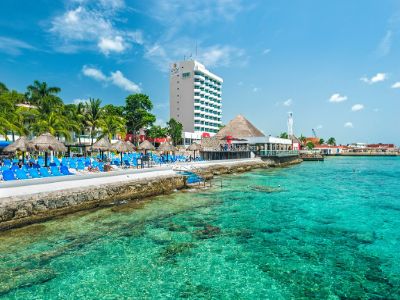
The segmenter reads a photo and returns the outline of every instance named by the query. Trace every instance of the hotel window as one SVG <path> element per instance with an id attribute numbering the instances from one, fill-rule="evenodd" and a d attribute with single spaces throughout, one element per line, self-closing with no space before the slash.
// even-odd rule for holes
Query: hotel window
<path id="1" fill-rule="evenodd" d="M 186 72 L 182 74 L 182 77 L 185 78 L 190 77 L 190 72 Z"/>

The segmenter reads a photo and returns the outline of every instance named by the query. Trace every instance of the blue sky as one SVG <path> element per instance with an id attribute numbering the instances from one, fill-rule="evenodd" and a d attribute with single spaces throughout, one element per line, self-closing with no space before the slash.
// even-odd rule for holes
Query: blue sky
<path id="1" fill-rule="evenodd" d="M 390 0 L 347 1 L 289 0 L 269 1 L 211 0 L 195 1 L 173 0 L 168 1 L 156 0 L 139 1 L 123 0 L 77 0 L 63 1 L 41 0 L 1 0 L 0 7 L 0 79 L 10 88 L 23 91 L 33 80 L 37 79 L 62 88 L 61 98 L 67 103 L 91 97 L 103 99 L 103 103 L 122 104 L 129 93 L 142 92 L 148 94 L 156 105 L 154 111 L 161 123 L 169 118 L 169 84 L 168 69 L 169 63 L 195 53 L 197 43 L 197 59 L 214 72 L 224 78 L 223 93 L 223 123 L 227 122 L 240 112 L 267 134 L 275 135 L 286 130 L 287 112 L 292 111 L 295 119 L 295 133 L 310 136 L 313 127 L 321 137 L 335 136 L 339 143 L 362 142 L 392 142 L 400 144 L 399 114 L 400 110 L 400 1 Z"/>

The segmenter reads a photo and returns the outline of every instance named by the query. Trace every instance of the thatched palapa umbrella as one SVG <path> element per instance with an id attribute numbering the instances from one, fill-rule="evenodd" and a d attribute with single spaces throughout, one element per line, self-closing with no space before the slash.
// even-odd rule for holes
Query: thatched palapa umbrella
<path id="1" fill-rule="evenodd" d="M 28 145 L 28 149 L 32 148 L 38 151 L 44 151 L 45 153 L 45 165 L 47 168 L 48 164 L 47 166 L 48 151 L 51 151 L 62 152 L 66 151 L 66 147 L 52 135 L 49 133 L 45 133 L 31 140 Z"/>
<path id="2" fill-rule="evenodd" d="M 22 161 L 24 164 L 25 160 L 25 152 L 28 151 L 28 145 L 29 141 L 28 141 L 27 137 L 23 136 L 19 138 L 14 142 L 3 149 L 4 152 L 11 152 L 22 151 Z"/>
<path id="3" fill-rule="evenodd" d="M 176 151 L 177 149 L 171 144 L 167 142 L 163 143 L 158 147 L 159 152 L 160 151 L 167 152 L 167 162 L 168 160 L 168 153 L 171 151 Z"/>
<path id="4" fill-rule="evenodd" d="M 187 149 L 187 150 L 195 152 L 194 153 L 194 158 L 197 157 L 195 156 L 196 152 L 196 151 L 200 151 L 202 148 L 203 147 L 199 144 L 195 142 L 191 144 Z"/>
<path id="5" fill-rule="evenodd" d="M 120 140 L 113 144 L 112 145 L 112 149 L 120 153 L 121 167 L 122 165 L 122 159 L 123 153 L 128 152 L 129 152 L 131 148 L 130 145 L 125 142 L 121 140 Z"/>
<path id="6" fill-rule="evenodd" d="M 108 138 L 104 137 L 97 141 L 92 145 L 92 149 L 97 150 L 99 151 L 102 159 L 103 159 L 103 153 L 104 151 L 108 151 L 112 150 L 112 146 Z"/>
<path id="7" fill-rule="evenodd" d="M 143 141 L 138 147 L 139 150 L 144 150 L 146 155 L 147 150 L 155 150 L 155 148 L 153 144 L 152 144 L 147 140 Z"/>
<path id="8" fill-rule="evenodd" d="M 125 141 L 125 144 L 128 146 L 129 150 L 128 152 L 132 152 L 135 151 L 135 146 L 129 141 Z"/>

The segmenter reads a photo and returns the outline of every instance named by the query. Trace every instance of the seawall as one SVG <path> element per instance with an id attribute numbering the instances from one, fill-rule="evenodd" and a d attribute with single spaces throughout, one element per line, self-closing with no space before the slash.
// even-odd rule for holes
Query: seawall
<path id="1" fill-rule="evenodd" d="M 50 190 L 50 186 L 57 183 L 41 184 L 46 191 L 27 194 L 18 194 L 6 197 L 0 197 L 0 230 L 5 230 L 47 220 L 62 215 L 82 210 L 92 209 L 97 207 L 113 205 L 121 201 L 134 201 L 153 196 L 171 193 L 175 190 L 185 188 L 185 177 L 168 170 L 156 172 L 147 172 L 146 176 L 139 173 L 128 175 L 118 175 L 108 178 L 93 178 L 89 180 L 75 180 L 75 187 L 68 188 L 67 182 L 57 182 L 66 188 Z M 235 161 L 215 162 L 194 166 L 193 171 L 209 179 L 216 175 L 244 172 L 257 168 L 264 168 L 276 165 L 256 158 L 242 161 Z M 28 192 L 30 186 L 21 187 Z"/>

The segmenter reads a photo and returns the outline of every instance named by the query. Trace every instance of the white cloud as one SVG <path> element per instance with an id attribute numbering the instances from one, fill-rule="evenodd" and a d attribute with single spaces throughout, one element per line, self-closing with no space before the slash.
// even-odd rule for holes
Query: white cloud
<path id="1" fill-rule="evenodd" d="M 201 49 L 200 56 L 199 54 L 198 58 L 201 62 L 208 67 L 229 66 L 234 61 L 239 64 L 246 64 L 247 60 L 244 50 L 236 48 L 231 46 L 226 46 L 216 45 L 214 46 L 204 48 L 206 49 Z"/>
<path id="2" fill-rule="evenodd" d="M 394 89 L 399 89 L 400 87 L 400 82 L 397 82 L 395 83 L 390 87 Z"/>
<path id="3" fill-rule="evenodd" d="M 107 77 L 106 76 L 101 70 L 91 67 L 84 65 L 82 69 L 82 72 L 85 76 L 90 77 L 98 81 L 107 81 Z"/>
<path id="4" fill-rule="evenodd" d="M 51 21 L 51 25 L 49 31 L 56 39 L 54 43 L 56 50 L 63 52 L 76 52 L 81 49 L 90 50 L 96 50 L 106 55 L 113 53 L 122 53 L 129 48 L 131 44 L 143 44 L 143 39 L 142 32 L 138 30 L 132 31 L 121 30 L 116 27 L 115 23 L 120 20 L 116 17 L 118 12 L 122 10 L 125 6 L 124 0 L 102 0 L 98 1 L 82 0 L 74 0 L 75 7 L 69 8 L 63 13 L 54 17 Z"/>
<path id="5" fill-rule="evenodd" d="M 271 49 L 264 49 L 262 52 L 263 55 L 266 55 L 271 52 Z"/>
<path id="6" fill-rule="evenodd" d="M 114 72 L 111 72 L 110 76 L 108 77 L 100 70 L 93 67 L 89 67 L 85 65 L 82 69 L 82 73 L 86 76 L 95 79 L 95 80 L 107 83 L 108 82 L 118 87 L 130 92 L 135 93 L 139 93 L 141 90 L 140 86 L 132 81 L 125 77 L 122 72 L 118 70 Z"/>
<path id="7" fill-rule="evenodd" d="M 171 0 L 167 1 L 163 0 L 156 0 L 149 3 L 153 5 L 148 5 L 148 9 L 147 14 L 161 23 L 167 26 L 172 31 L 179 31 L 182 27 L 195 24 L 197 26 L 206 24 L 214 20 L 220 20 L 233 21 L 238 13 L 239 14 L 246 6 L 242 4 L 242 0 L 211 0 L 197 1 L 175 0 Z"/>
<path id="8" fill-rule="evenodd" d="M 253 88 L 253 92 L 255 92 L 255 93 L 259 91 L 259 88 L 255 87 Z"/>
<path id="9" fill-rule="evenodd" d="M 385 56 L 389 54 L 391 50 L 392 38 L 392 31 L 390 30 L 388 30 L 385 35 L 380 42 L 377 51 L 378 49 L 378 54 L 381 56 Z"/>
<path id="10" fill-rule="evenodd" d="M 329 102 L 336 103 L 342 102 L 347 100 L 349 98 L 346 96 L 341 95 L 338 93 L 333 94 L 330 98 L 329 101 Z"/>
<path id="11" fill-rule="evenodd" d="M 293 102 L 291 98 L 289 99 L 287 99 L 287 100 L 283 102 L 283 105 L 288 107 L 292 105 L 292 101 Z"/>
<path id="12" fill-rule="evenodd" d="M 80 103 L 85 103 L 89 102 L 89 99 L 82 99 L 78 98 L 76 99 L 75 99 L 71 102 L 74 102 L 72 103 L 76 105 Z"/>
<path id="13" fill-rule="evenodd" d="M 357 104 L 353 105 L 351 109 L 353 112 L 362 110 L 364 109 L 364 105 L 360 104 Z"/>
<path id="14" fill-rule="evenodd" d="M 370 78 L 366 77 L 362 77 L 360 80 L 366 83 L 371 84 L 372 84 L 384 81 L 388 78 L 388 75 L 385 73 L 377 73 L 376 75 Z"/>
<path id="15" fill-rule="evenodd" d="M 0 52 L 1 52 L 12 55 L 20 55 L 24 49 L 31 50 L 35 50 L 35 48 L 29 44 L 21 40 L 0 36 Z"/>
<path id="16" fill-rule="evenodd" d="M 346 122 L 344 125 L 344 127 L 349 128 L 353 128 L 353 123 L 351 122 Z"/>
<path id="17" fill-rule="evenodd" d="M 119 53 L 125 51 L 126 47 L 124 40 L 121 36 L 117 36 L 113 38 L 108 38 L 102 37 L 98 43 L 98 47 L 100 48 L 101 52 L 107 55 L 111 52 L 115 52 Z"/>
<path id="18" fill-rule="evenodd" d="M 323 127 L 323 125 L 317 125 L 315 128 L 318 130 L 322 129 Z"/>
<path id="19" fill-rule="evenodd" d="M 117 70 L 117 71 L 111 73 L 110 79 L 113 84 L 127 91 L 134 93 L 139 93 L 141 90 L 139 86 L 135 83 L 126 78 L 121 72 Z"/>
<path id="20" fill-rule="evenodd" d="M 110 9 L 120 9 L 125 7 L 125 3 L 124 0 L 99 0 L 100 4 L 105 8 Z"/>

